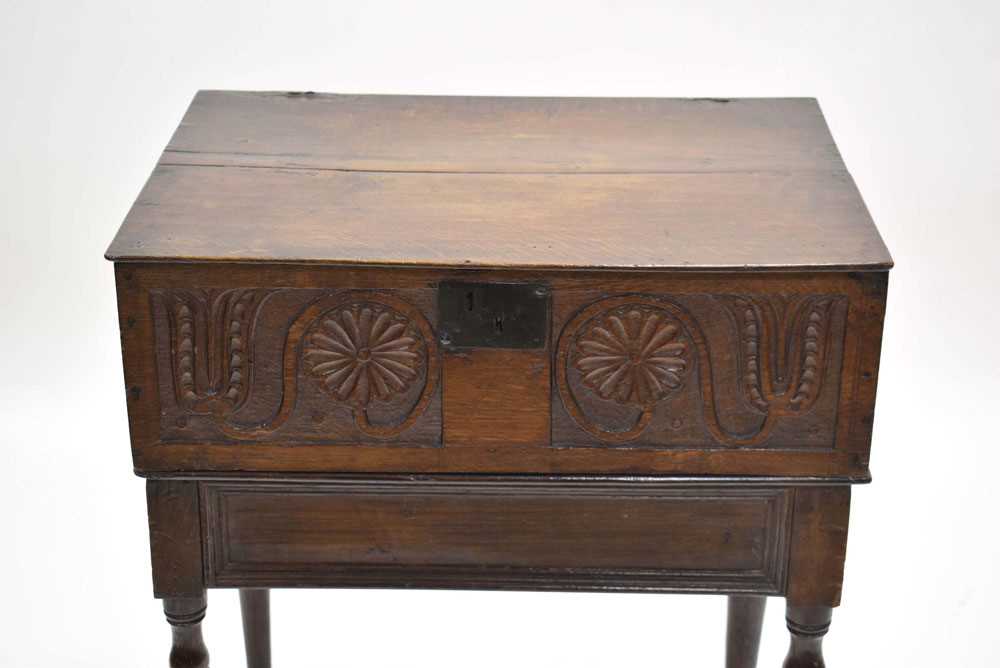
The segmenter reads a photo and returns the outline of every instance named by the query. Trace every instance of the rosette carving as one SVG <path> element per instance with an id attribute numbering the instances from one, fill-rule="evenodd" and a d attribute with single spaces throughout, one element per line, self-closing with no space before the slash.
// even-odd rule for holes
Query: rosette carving
<path id="1" fill-rule="evenodd" d="M 389 306 L 375 303 L 351 304 L 327 314 L 318 321 L 309 335 L 303 356 L 310 373 L 334 399 L 360 407 L 366 407 L 374 400 L 388 400 L 405 391 L 422 375 L 426 360 L 426 347 L 422 335 L 412 322 Z"/>
<path id="2" fill-rule="evenodd" d="M 411 427 L 426 409 L 437 386 L 439 371 L 435 338 L 431 327 L 420 311 L 409 303 L 383 292 L 369 291 L 350 291 L 331 298 L 320 299 L 311 306 L 292 324 L 286 348 L 286 358 L 293 358 L 301 336 L 301 361 L 307 372 L 334 400 L 352 406 L 356 427 L 365 434 L 382 439 L 394 438 Z M 391 424 L 375 424 L 369 418 L 369 409 L 374 401 L 393 401 L 417 386 L 420 393 L 412 406 L 402 409 L 401 419 Z M 290 412 L 295 397 L 288 394 L 279 414 Z"/>
<path id="3" fill-rule="evenodd" d="M 610 399 L 619 403 L 646 406 L 665 399 L 682 386 L 689 369 L 690 344 L 682 337 L 681 324 L 662 311 L 639 305 L 626 305 L 613 310 L 589 322 L 577 337 L 573 347 L 573 364 L 582 373 L 582 383 L 604 399 Z"/>
<path id="4" fill-rule="evenodd" d="M 620 443 L 634 440 L 648 427 L 657 405 L 666 402 L 683 387 L 691 370 L 695 346 L 688 328 L 677 316 L 674 305 L 661 300 L 639 297 L 623 297 L 603 300 L 586 308 L 568 323 L 557 346 L 556 375 L 557 387 L 565 407 L 579 426 L 602 441 Z M 632 426 L 619 430 L 608 429 L 593 419 L 578 401 L 577 391 L 588 392 L 603 400 L 633 407 L 639 411 Z M 570 382 L 570 369 L 576 370 L 579 381 Z"/>

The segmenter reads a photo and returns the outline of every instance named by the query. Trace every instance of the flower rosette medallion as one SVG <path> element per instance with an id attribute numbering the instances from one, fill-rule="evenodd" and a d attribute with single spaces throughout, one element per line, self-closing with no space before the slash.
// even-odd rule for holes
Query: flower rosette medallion
<path id="1" fill-rule="evenodd" d="M 626 442 L 637 438 L 649 425 L 656 405 L 670 398 L 684 386 L 692 366 L 693 346 L 681 322 L 668 310 L 649 303 L 622 303 L 618 305 L 577 319 L 581 324 L 570 332 L 561 348 L 560 358 L 565 366 L 560 370 L 559 387 L 565 403 L 575 421 L 586 430 L 603 441 Z M 578 402 L 570 385 L 567 373 L 571 367 L 579 374 L 579 390 L 585 390 L 602 400 L 638 409 L 639 413 L 633 426 L 621 431 L 610 431 L 595 424 Z"/>
<path id="2" fill-rule="evenodd" d="M 399 432 L 398 428 L 379 427 L 368 422 L 367 409 L 374 402 L 390 402 L 409 392 L 415 384 L 427 384 L 428 351 L 425 337 L 420 327 L 411 318 L 389 305 L 375 302 L 357 302 L 340 305 L 322 314 L 311 327 L 305 339 L 302 356 L 307 372 L 334 401 L 347 404 L 353 408 L 356 422 L 362 431 L 376 436 Z"/>
<path id="3" fill-rule="evenodd" d="M 582 382 L 599 396 L 619 403 L 645 407 L 657 403 L 682 387 L 689 365 L 689 345 L 680 337 L 681 327 L 666 314 L 642 306 L 623 306 L 591 322 L 576 339 L 574 366 L 582 373 Z"/>

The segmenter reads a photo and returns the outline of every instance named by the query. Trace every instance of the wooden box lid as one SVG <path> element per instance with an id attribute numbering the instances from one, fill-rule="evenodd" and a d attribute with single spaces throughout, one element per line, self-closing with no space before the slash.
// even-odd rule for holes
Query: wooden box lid
<path id="1" fill-rule="evenodd" d="M 199 91 L 106 255 L 114 261 L 218 261 L 503 268 L 705 270 L 886 270 L 892 261 L 838 152 L 815 99 L 665 99 L 437 97 Z"/>

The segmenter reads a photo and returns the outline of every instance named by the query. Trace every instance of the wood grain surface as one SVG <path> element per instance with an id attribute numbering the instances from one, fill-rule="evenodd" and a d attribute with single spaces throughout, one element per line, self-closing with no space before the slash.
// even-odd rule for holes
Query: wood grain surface
<path id="1" fill-rule="evenodd" d="M 203 596 L 205 585 L 203 580 L 202 545 L 198 484 L 192 481 L 174 480 L 148 480 L 146 485 L 148 518 L 154 594 L 159 598 Z"/>
<path id="2" fill-rule="evenodd" d="M 510 447 L 546 446 L 549 442 L 550 424 L 550 382 L 549 355 L 547 350 L 499 350 L 480 349 L 444 354 L 443 359 L 443 375 L 448 379 L 443 388 L 443 412 L 445 416 L 443 440 L 444 447 L 476 447 L 489 449 L 483 456 L 488 458 L 499 449 Z"/>
<path id="3" fill-rule="evenodd" d="M 200 260 L 462 267 L 609 268 L 736 270 L 888 268 L 892 262 L 850 176 L 842 164 L 814 100 L 734 100 L 726 103 L 683 100 L 559 100 L 475 98 L 309 97 L 214 92 L 199 96 L 107 252 L 111 260 Z"/>
<path id="4" fill-rule="evenodd" d="M 795 491 L 787 600 L 792 605 L 836 607 L 840 605 L 847 546 L 851 491 L 849 486 L 802 488 Z"/>
<path id="5" fill-rule="evenodd" d="M 376 171 L 544 173 L 646 173 L 651 172 L 840 170 L 843 164 L 816 100 L 808 98 L 712 99 L 484 97 L 305 94 L 276 92 L 202 91 L 197 94 L 163 155 L 162 164 L 208 164 Z"/>

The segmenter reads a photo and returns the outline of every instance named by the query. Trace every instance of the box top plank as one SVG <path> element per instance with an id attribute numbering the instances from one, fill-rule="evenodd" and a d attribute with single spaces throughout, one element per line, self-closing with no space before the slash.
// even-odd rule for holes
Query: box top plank
<path id="1" fill-rule="evenodd" d="M 300 94 L 204 91 L 197 95 L 106 255 L 114 261 L 217 261 L 502 268 L 710 270 L 884 270 L 892 266 L 890 257 L 837 150 L 815 99 L 804 99 L 507 98 Z"/>

